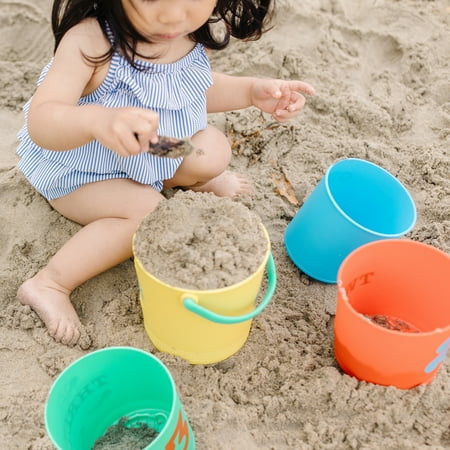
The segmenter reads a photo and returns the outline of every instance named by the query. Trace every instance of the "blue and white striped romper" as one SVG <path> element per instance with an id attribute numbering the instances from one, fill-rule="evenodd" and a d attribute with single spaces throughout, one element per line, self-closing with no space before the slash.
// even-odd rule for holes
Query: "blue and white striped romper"
<path id="1" fill-rule="evenodd" d="M 137 61 L 138 68 L 134 68 L 117 51 L 113 54 L 108 73 L 100 86 L 93 92 L 79 100 L 78 105 L 97 104 L 107 107 L 124 107 L 129 106 L 147 108 L 157 112 L 160 118 L 158 134 L 178 138 L 185 138 L 207 127 L 206 91 L 212 84 L 211 69 L 204 47 L 198 43 L 191 52 L 176 62 L 169 64 L 156 64 L 144 61 Z M 123 157 L 105 147 L 95 140 L 74 149 L 66 151 L 57 151 L 47 150 L 36 145 L 30 138 L 27 127 L 27 121 L 31 98 L 24 107 L 25 124 L 18 133 L 19 145 L 16 153 L 21 157 L 18 167 L 33 186 L 46 198 L 50 200 L 63 196 L 88 183 L 115 178 L 128 178 L 162 191 L 163 180 L 172 178 L 183 159 L 158 157 L 147 153 Z M 39 79 L 38 85 L 42 82 L 51 64 L 51 60 L 43 70 Z"/>

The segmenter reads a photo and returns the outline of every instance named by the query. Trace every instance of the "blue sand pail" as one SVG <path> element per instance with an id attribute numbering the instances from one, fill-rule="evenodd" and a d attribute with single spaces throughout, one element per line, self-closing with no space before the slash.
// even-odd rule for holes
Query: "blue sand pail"
<path id="1" fill-rule="evenodd" d="M 362 245 L 377 240 L 399 238 L 412 229 L 416 220 L 416 209 L 413 199 L 405 187 L 389 172 L 373 163 L 359 159 L 349 158 L 338 162 L 329 167 L 325 175 L 301 207 L 286 229 L 284 239 L 286 251 L 296 266 L 309 276 L 323 282 L 336 283 L 338 268 L 347 255 Z"/>

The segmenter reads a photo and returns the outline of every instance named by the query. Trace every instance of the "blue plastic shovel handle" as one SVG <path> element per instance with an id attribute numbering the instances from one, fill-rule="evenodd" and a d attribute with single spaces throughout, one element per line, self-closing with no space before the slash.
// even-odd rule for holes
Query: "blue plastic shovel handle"
<path id="1" fill-rule="evenodd" d="M 276 287 L 276 274 L 275 265 L 272 253 L 270 253 L 266 266 L 268 282 L 267 291 L 263 299 L 254 311 L 244 315 L 238 316 L 226 316 L 215 313 L 200 305 L 193 299 L 189 297 L 183 298 L 183 303 L 184 307 L 193 313 L 213 322 L 224 324 L 234 324 L 243 322 L 252 319 L 262 312 L 271 300 Z"/>

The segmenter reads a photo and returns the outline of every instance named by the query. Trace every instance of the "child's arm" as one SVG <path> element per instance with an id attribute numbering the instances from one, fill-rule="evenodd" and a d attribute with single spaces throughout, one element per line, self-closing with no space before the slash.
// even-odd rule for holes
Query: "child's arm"
<path id="1" fill-rule="evenodd" d="M 124 156 L 137 153 L 148 147 L 148 143 L 155 140 L 158 117 L 154 112 L 137 108 L 107 108 L 97 105 L 77 106 L 80 97 L 93 90 L 101 83 L 105 74 L 99 75 L 102 70 L 89 64 L 83 59 L 82 52 L 89 55 L 101 55 L 108 49 L 109 45 L 102 33 L 98 24 L 93 20 L 87 20 L 72 28 L 63 38 L 56 52 L 51 66 L 45 78 L 34 94 L 29 113 L 28 124 L 30 136 L 38 145 L 51 150 L 69 150 L 85 144 L 94 139 L 98 139 L 102 144 Z M 139 135 L 139 143 L 135 136 Z"/>
<path id="2" fill-rule="evenodd" d="M 313 87 L 307 83 L 300 81 L 289 81 L 274 79 L 264 79 L 252 77 L 239 77 L 231 76 L 215 72 L 213 75 L 213 86 L 207 90 L 207 107 L 209 113 L 231 111 L 246 108 L 250 106 L 254 106 L 272 115 L 276 120 L 281 121 L 288 120 L 296 115 L 304 107 L 305 99 L 301 93 L 314 95 L 315 91 Z"/>

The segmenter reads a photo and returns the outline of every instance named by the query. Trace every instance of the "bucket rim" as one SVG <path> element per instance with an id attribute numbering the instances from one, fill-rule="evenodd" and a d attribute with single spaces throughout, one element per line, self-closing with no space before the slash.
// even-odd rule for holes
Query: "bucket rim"
<path id="1" fill-rule="evenodd" d="M 406 187 L 392 173 L 380 166 L 370 161 L 359 158 L 345 158 L 336 162 L 327 168 L 324 178 L 325 188 L 331 202 L 343 217 L 355 226 L 363 231 L 378 237 L 390 239 L 400 237 L 412 230 L 416 223 L 417 219 L 417 209 L 414 200 Z M 329 183 L 329 178 L 332 171 L 336 169 L 336 167 L 347 162 L 355 162 L 372 167 L 377 170 L 378 170 L 392 180 L 404 193 L 412 206 L 412 217 L 411 224 L 404 229 L 396 233 L 384 233 L 366 227 L 357 222 L 344 211 L 337 202 L 332 193 Z"/>
<path id="2" fill-rule="evenodd" d="M 436 255 L 447 257 L 450 261 L 450 255 L 435 247 L 427 244 L 409 239 L 387 239 L 385 240 L 380 240 L 368 243 L 361 246 L 352 251 L 344 260 L 340 266 L 337 275 L 337 288 L 341 296 L 342 304 L 347 306 L 350 313 L 356 320 L 361 321 L 377 330 L 381 329 L 384 332 L 392 333 L 403 336 L 406 338 L 420 338 L 428 335 L 433 336 L 444 334 L 444 335 L 450 332 L 450 325 L 443 327 L 438 327 L 430 331 L 420 331 L 416 333 L 409 333 L 388 329 L 375 324 L 371 321 L 365 319 L 363 315 L 357 311 L 349 301 L 342 279 L 342 275 L 347 259 L 354 255 L 366 250 L 369 247 L 383 245 L 412 245 L 419 248 L 425 249 Z"/>
<path id="3" fill-rule="evenodd" d="M 133 236 L 132 244 L 134 260 L 134 263 L 139 266 L 142 271 L 149 277 L 163 286 L 187 295 L 195 295 L 199 293 L 204 294 L 211 294 L 211 295 L 238 288 L 243 285 L 248 283 L 255 275 L 263 271 L 271 253 L 271 241 L 267 229 L 261 221 L 260 226 L 266 239 L 267 248 L 263 260 L 254 272 L 244 279 L 232 285 L 221 288 L 201 290 L 174 286 L 161 280 L 147 270 L 137 256 L 134 249 L 135 245 L 136 232 Z"/>

